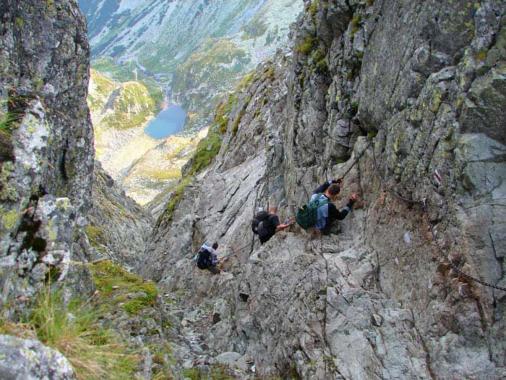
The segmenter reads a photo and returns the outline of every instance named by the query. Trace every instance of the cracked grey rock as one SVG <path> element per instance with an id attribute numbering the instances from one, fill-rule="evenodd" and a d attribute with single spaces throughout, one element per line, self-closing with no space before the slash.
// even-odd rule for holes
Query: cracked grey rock
<path id="1" fill-rule="evenodd" d="M 180 292 L 181 308 L 203 311 L 192 326 L 201 330 L 209 354 L 233 351 L 253 358 L 257 376 L 276 376 L 292 372 L 305 379 L 348 378 L 503 378 L 506 374 L 504 334 L 505 297 L 501 293 L 450 274 L 447 253 L 460 252 L 465 269 L 471 275 L 496 285 L 505 283 L 502 242 L 504 238 L 504 137 L 503 118 L 504 3 L 492 0 L 475 5 L 456 2 L 388 1 L 373 2 L 338 1 L 319 6 L 313 15 L 308 8 L 291 30 L 295 48 L 312 37 L 312 51 L 306 54 L 296 48 L 291 55 L 279 54 L 272 65 L 275 77 L 268 82 L 260 76 L 239 97 L 231 119 L 248 103 L 235 135 L 229 128 L 214 164 L 196 177 L 169 219 L 159 218 L 141 273 L 161 281 L 168 292 Z M 250 232 L 249 223 L 258 206 L 265 207 L 269 197 L 283 197 L 288 205 L 279 210 L 283 220 L 309 199 L 311 190 L 327 179 L 342 176 L 362 151 L 364 155 L 346 176 L 339 205 L 344 203 L 351 192 L 361 193 L 364 208 L 355 211 L 341 223 L 341 233 L 314 240 L 297 228 L 277 234 L 261 247 Z M 227 274 L 213 275 L 196 269 L 191 259 L 203 240 L 218 240 L 221 256 L 230 256 L 224 268 Z M 391 188 L 407 199 L 428 202 L 427 214 L 416 204 L 407 203 L 387 190 Z M 433 225 L 438 243 L 445 247 L 442 253 L 434 247 L 428 223 Z M 315 64 L 316 51 L 326 60 L 327 68 Z M 212 315 L 225 306 L 226 310 L 214 324 Z M 370 146 L 361 133 L 374 138 Z"/>
<path id="2" fill-rule="evenodd" d="M 67 359 L 60 353 L 43 345 L 39 342 L 35 340 L 27 340 L 5 335 L 0 335 L 0 378 L 7 380 L 72 380 L 76 378 L 71 365 Z"/>

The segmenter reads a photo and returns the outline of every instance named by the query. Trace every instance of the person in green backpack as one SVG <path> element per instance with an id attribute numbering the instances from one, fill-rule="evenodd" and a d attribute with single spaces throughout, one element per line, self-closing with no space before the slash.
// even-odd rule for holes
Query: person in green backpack
<path id="1" fill-rule="evenodd" d="M 326 182 L 317 188 L 313 193 L 308 205 L 304 206 L 298 211 L 296 219 L 298 224 L 305 229 L 313 227 L 324 235 L 328 235 L 331 231 L 337 220 L 343 220 L 352 209 L 353 205 L 358 198 L 356 194 L 352 194 L 346 206 L 339 211 L 334 204 L 340 192 L 342 181 L 338 180 L 332 180 Z"/>

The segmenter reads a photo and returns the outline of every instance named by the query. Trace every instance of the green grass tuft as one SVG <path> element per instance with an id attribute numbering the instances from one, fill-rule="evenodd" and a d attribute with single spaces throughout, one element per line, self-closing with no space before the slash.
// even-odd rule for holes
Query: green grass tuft
<path id="1" fill-rule="evenodd" d="M 309 12 L 312 18 L 314 19 L 314 17 L 315 17 L 319 7 L 319 0 L 313 0 L 310 5 L 309 8 Z"/>
<path id="2" fill-rule="evenodd" d="M 324 51 L 320 48 L 314 50 L 311 54 L 312 63 L 313 62 L 317 72 L 322 73 L 324 73 L 328 71 L 328 65 Z"/>
<path id="3" fill-rule="evenodd" d="M 246 112 L 246 107 L 245 107 L 240 110 L 239 114 L 234 121 L 232 128 L 232 132 L 234 136 L 237 134 L 239 127 L 241 121 Z"/>
<path id="4" fill-rule="evenodd" d="M 0 119 L 0 131 L 2 131 L 10 135 L 20 120 L 22 116 L 21 113 L 15 112 L 6 112 Z"/>
<path id="5" fill-rule="evenodd" d="M 166 212 L 165 210 L 164 216 L 167 220 L 171 220 L 175 209 L 183 197 L 185 188 L 190 184 L 194 177 L 183 177 L 173 190 L 173 193 L 166 207 Z"/>
<path id="6" fill-rule="evenodd" d="M 243 76 L 241 80 L 237 86 L 236 89 L 237 92 L 241 92 L 248 88 L 255 78 L 255 71 L 252 71 Z"/>
<path id="7" fill-rule="evenodd" d="M 158 293 L 156 286 L 151 282 L 145 281 L 140 277 L 127 271 L 118 265 L 106 260 L 90 265 L 90 269 L 96 287 L 103 299 L 108 300 L 103 304 L 106 309 L 111 310 L 121 305 L 129 314 L 135 315 L 145 308 L 155 304 Z"/>
<path id="8" fill-rule="evenodd" d="M 103 119 L 103 124 L 111 128 L 120 129 L 125 129 L 134 128 L 139 126 L 146 122 L 149 117 L 154 116 L 157 109 L 157 105 L 154 99 L 151 98 L 149 91 L 145 85 L 139 82 L 127 82 L 122 85 L 119 94 L 114 103 L 114 113 L 108 116 Z"/>
<path id="9" fill-rule="evenodd" d="M 126 346 L 125 342 L 111 330 L 100 325 L 98 312 L 90 303 L 75 299 L 71 300 L 67 307 L 64 305 L 63 298 L 60 292 L 51 292 L 48 287 L 41 292 L 31 315 L 25 325 L 29 326 L 35 331 L 37 338 L 47 345 L 60 351 L 71 363 L 76 373 L 78 379 L 123 379 L 132 378 L 139 364 L 140 357 Z"/>
<path id="10" fill-rule="evenodd" d="M 304 55 L 309 55 L 309 54 L 313 49 L 316 45 L 316 38 L 315 38 L 311 36 L 307 36 L 300 44 L 295 47 L 295 51 Z"/>
<path id="11" fill-rule="evenodd" d="M 215 115 L 214 121 L 217 126 L 220 133 L 225 134 L 226 133 L 230 115 L 232 109 L 237 103 L 237 96 L 234 94 L 230 94 L 227 99 L 227 100 L 219 104 L 216 110 Z"/>
<path id="12" fill-rule="evenodd" d="M 195 153 L 192 159 L 192 163 L 191 168 L 189 174 L 193 175 L 201 171 L 210 165 L 213 160 L 218 154 L 221 148 L 222 140 L 221 129 L 219 130 L 215 127 L 211 127 L 208 132 L 207 136 L 199 142 Z"/>
<path id="13" fill-rule="evenodd" d="M 480 50 L 475 54 L 475 58 L 477 61 L 484 62 L 486 60 L 488 52 L 487 50 Z"/>
<path id="14" fill-rule="evenodd" d="M 377 136 L 378 132 L 377 130 L 372 130 L 367 132 L 367 136 L 368 140 L 372 140 L 373 139 Z"/>
<path id="15" fill-rule="evenodd" d="M 360 15 L 354 15 L 351 21 L 351 33 L 353 37 L 358 31 L 360 27 L 361 21 L 362 20 Z"/>
<path id="16" fill-rule="evenodd" d="M 100 380 L 133 379 L 140 366 L 141 356 L 139 352 L 128 347 L 128 342 L 113 330 L 105 326 L 104 321 L 111 312 L 117 313 L 120 306 L 129 314 L 137 314 L 144 308 L 154 305 L 158 292 L 154 284 L 128 272 L 110 261 L 103 261 L 87 265 L 91 272 L 97 291 L 92 298 L 86 300 L 75 298 L 65 302 L 61 291 L 52 291 L 50 283 L 39 293 L 31 312 L 20 324 L 5 320 L 0 320 L 0 333 L 12 335 L 27 339 L 39 339 L 42 343 L 59 351 L 69 360 L 75 371 L 78 380 Z M 166 359 L 170 353 L 170 347 L 166 343 L 163 347 L 155 345 L 158 360 L 163 367 L 160 372 L 158 378 L 166 378 L 170 373 Z"/>
<path id="17" fill-rule="evenodd" d="M 102 245 L 106 244 L 105 243 L 105 237 L 103 229 L 97 226 L 93 225 L 89 225 L 85 227 L 85 232 L 88 238 L 90 243 L 94 248 L 98 249 L 102 249 Z"/>

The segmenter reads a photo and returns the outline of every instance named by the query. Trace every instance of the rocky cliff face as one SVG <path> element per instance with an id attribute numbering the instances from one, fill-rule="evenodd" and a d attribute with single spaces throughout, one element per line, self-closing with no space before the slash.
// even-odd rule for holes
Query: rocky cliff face
<path id="1" fill-rule="evenodd" d="M 106 258 L 117 261 L 130 268 L 140 264 L 142 257 L 139 253 L 144 251 L 145 243 L 150 235 L 152 222 L 150 216 L 137 204 L 125 195 L 125 193 L 101 167 L 100 163 L 96 162 L 95 166 L 92 199 L 93 203 L 88 216 L 89 223 L 85 230 L 88 238 L 94 250 L 93 254 L 94 258 Z"/>
<path id="2" fill-rule="evenodd" d="M 293 29 L 294 50 L 261 67 L 225 115 L 218 115 L 216 130 L 224 132 L 220 152 L 210 168 L 185 179 L 159 220 L 140 272 L 159 281 L 182 304 L 182 325 L 200 337 L 200 348 L 193 351 L 197 358 L 203 346 L 211 356 L 230 351 L 237 353 L 216 357 L 246 373 L 254 367 L 257 376 L 299 376 L 303 378 L 503 378 L 506 374 L 504 338 L 505 292 L 493 287 L 505 287 L 504 257 L 505 133 L 505 8 L 503 2 L 347 1 L 306 1 L 306 10 Z M 251 234 L 249 223 L 256 207 L 286 199 L 280 213 L 282 217 L 293 215 L 295 207 L 306 202 L 313 188 L 325 180 L 346 174 L 342 202 L 353 191 L 360 193 L 364 203 L 341 224 L 342 233 L 313 240 L 297 228 L 278 234 L 261 247 Z M 214 276 L 196 269 L 191 259 L 203 240 L 220 241 L 222 255 L 228 256 L 224 273 Z M 483 286 L 465 274 L 492 285 Z"/>
<path id="3" fill-rule="evenodd" d="M 1 174 L 1 258 L 2 304 L 14 299 L 20 308 L 27 303 L 51 272 L 61 279 L 68 273 L 77 226 L 85 224 L 86 210 L 90 207 L 93 163 L 93 134 L 86 102 L 89 64 L 85 22 L 75 2 L 6 1 L 1 2 L 0 102 L 2 111 L 1 138 L 2 151 Z"/>
<path id="4" fill-rule="evenodd" d="M 2 288 L 0 299 L 0 377 L 5 379 L 24 378 L 28 379 L 125 378 L 161 376 L 167 379 L 169 368 L 165 334 L 167 329 L 156 287 L 105 258 L 131 266 L 138 263 L 139 255 L 144 249 L 144 239 L 150 230 L 151 220 L 103 171 L 98 163 L 94 169 L 93 132 L 86 100 L 89 75 L 89 51 L 84 20 L 75 1 L 6 1 L 0 1 L 0 231 L 0 284 Z"/>

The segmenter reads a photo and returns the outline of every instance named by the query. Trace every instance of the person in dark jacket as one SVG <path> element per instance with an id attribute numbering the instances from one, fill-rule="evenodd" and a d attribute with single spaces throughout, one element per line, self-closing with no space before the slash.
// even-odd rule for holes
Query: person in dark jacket
<path id="1" fill-rule="evenodd" d="M 258 234 L 261 244 L 263 244 L 269 240 L 274 236 L 276 232 L 283 230 L 291 226 L 292 223 L 289 221 L 286 223 L 281 224 L 278 216 L 276 207 L 270 207 L 268 212 L 260 210 L 257 213 L 253 221 L 252 228 L 254 233 Z"/>
<path id="2" fill-rule="evenodd" d="M 352 211 L 353 205 L 358 198 L 356 194 L 352 194 L 346 206 L 342 209 L 338 210 L 334 203 L 336 201 L 341 188 L 342 181 L 338 180 L 331 180 L 326 182 L 314 190 L 311 200 L 312 201 L 316 199 L 327 200 L 317 209 L 317 221 L 315 228 L 323 234 L 327 235 L 332 232 L 333 227 L 336 226 L 336 220 L 342 220 Z"/>
<path id="3" fill-rule="evenodd" d="M 205 269 L 209 270 L 212 274 L 219 274 L 221 271 L 219 267 L 219 261 L 216 250 L 218 249 L 218 243 L 215 242 L 212 246 L 208 243 L 204 243 L 201 247 L 196 257 L 197 265 L 200 269 Z"/>

